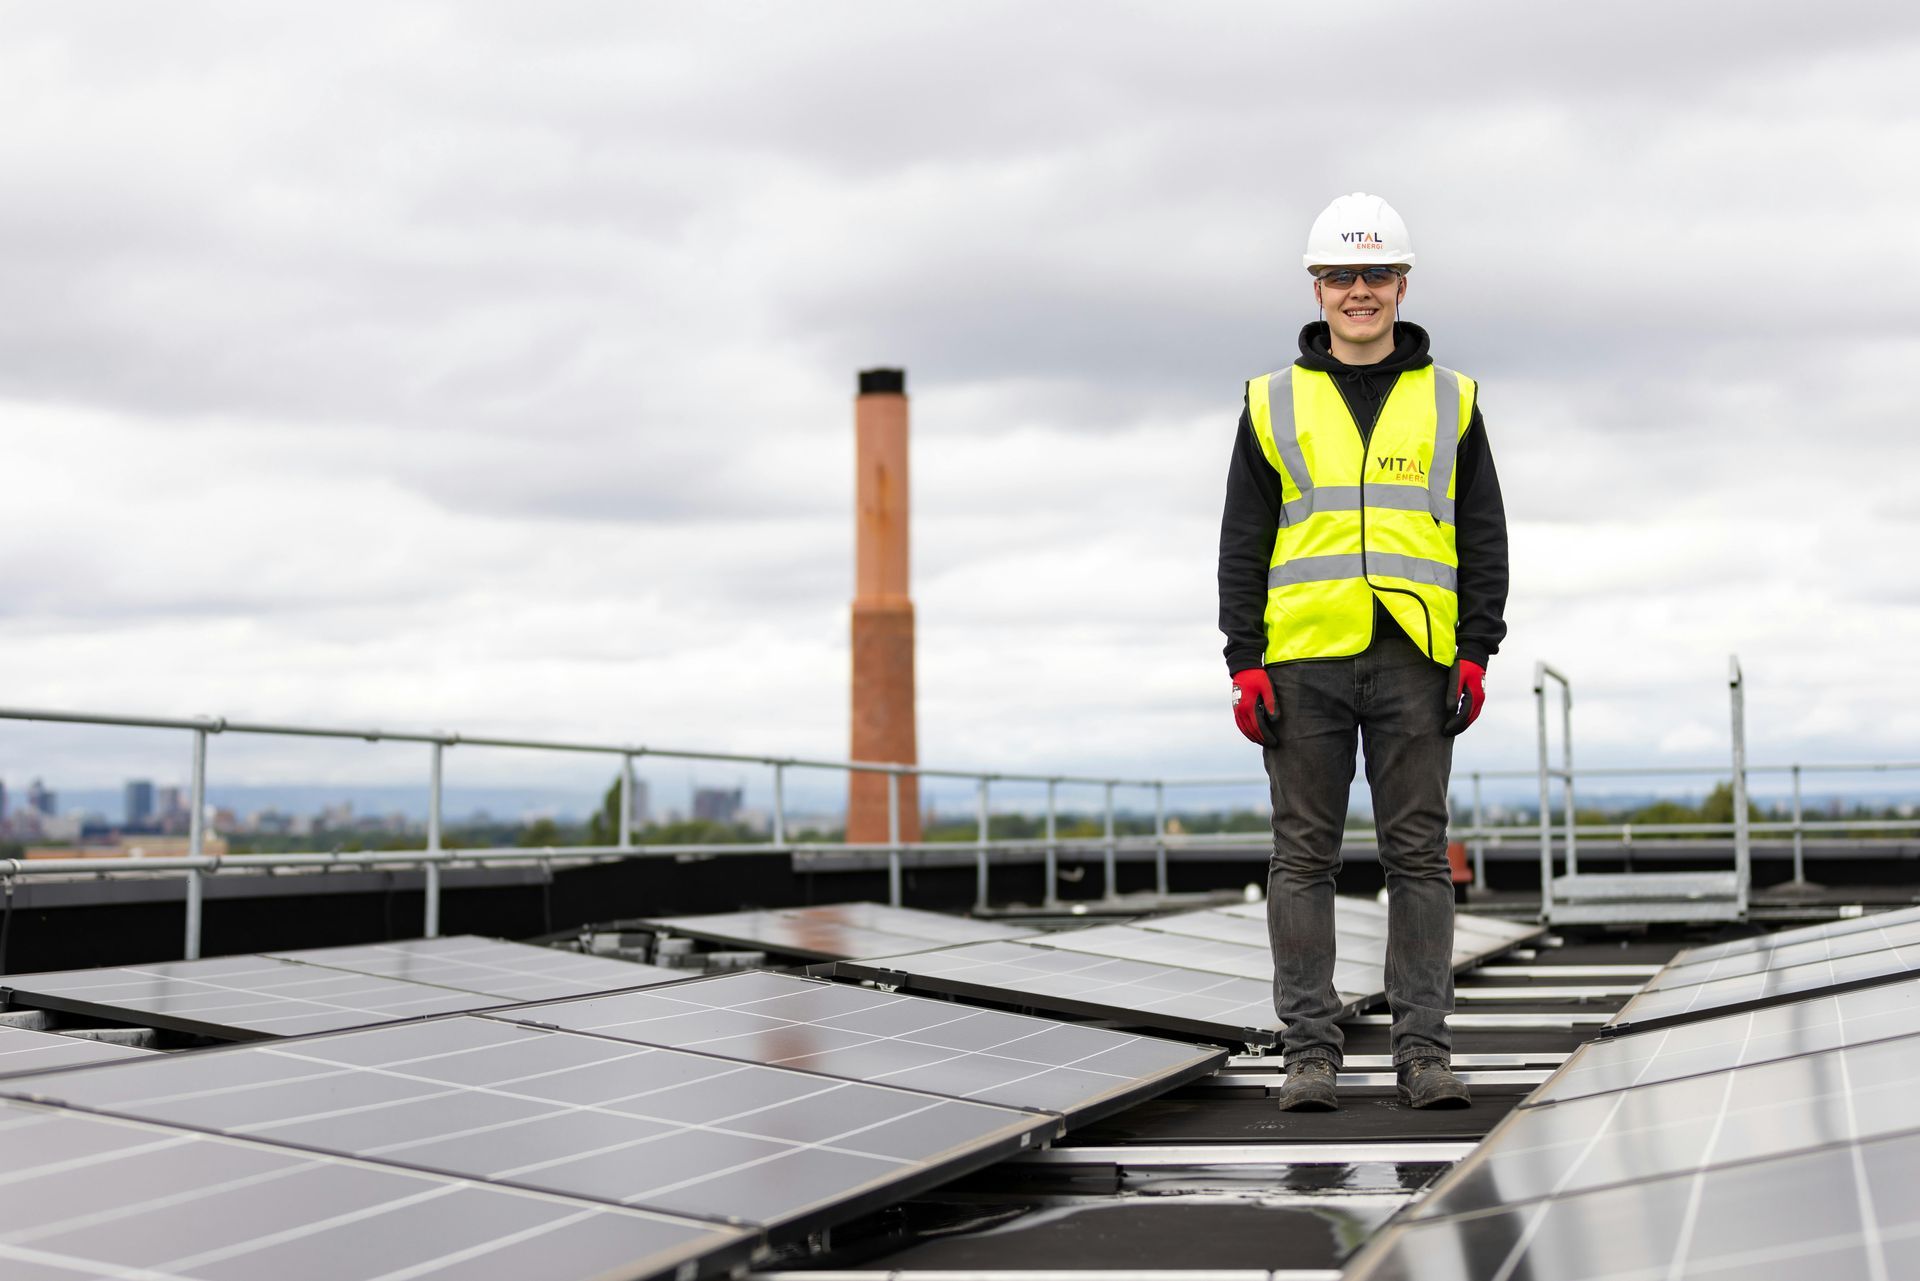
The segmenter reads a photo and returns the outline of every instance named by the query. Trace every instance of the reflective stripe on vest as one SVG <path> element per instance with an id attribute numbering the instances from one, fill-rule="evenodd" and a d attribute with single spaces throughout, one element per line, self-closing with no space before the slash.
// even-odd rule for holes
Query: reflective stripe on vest
<path id="1" fill-rule="evenodd" d="M 1264 456 L 1281 476 L 1282 506 L 1269 572 L 1266 662 L 1357 654 L 1372 640 L 1375 598 L 1434 660 L 1447 665 L 1453 661 L 1458 610 L 1453 491 L 1458 444 L 1471 417 L 1475 384 L 1470 378 L 1436 366 L 1400 374 L 1389 393 L 1364 449 L 1358 427 L 1330 375 L 1291 366 L 1248 384 L 1249 414 Z"/>

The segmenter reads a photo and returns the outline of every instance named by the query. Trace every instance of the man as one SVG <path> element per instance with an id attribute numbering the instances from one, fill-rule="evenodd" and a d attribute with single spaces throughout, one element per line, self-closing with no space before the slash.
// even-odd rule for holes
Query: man
<path id="1" fill-rule="evenodd" d="M 1465 1107 L 1470 1094 L 1451 1072 L 1453 894 L 1446 845 L 1452 741 L 1483 708 L 1485 666 L 1506 633 L 1507 545 L 1502 499 L 1472 378 L 1433 365 L 1426 330 L 1397 319 L 1414 256 L 1403 221 L 1383 199 L 1356 192 L 1333 201 L 1313 224 L 1304 258 L 1323 318 L 1303 328 L 1293 365 L 1249 382 L 1228 478 L 1219 561 L 1220 619 L 1239 729 L 1262 747 L 1272 791 L 1274 850 L 1269 872 L 1269 929 L 1287 1080 L 1278 1101 L 1284 1110 L 1332 1110 L 1343 1047 L 1335 988 L 1334 887 L 1358 743 L 1363 743 L 1389 906 L 1385 975 L 1399 1096 L 1413 1107 Z"/>

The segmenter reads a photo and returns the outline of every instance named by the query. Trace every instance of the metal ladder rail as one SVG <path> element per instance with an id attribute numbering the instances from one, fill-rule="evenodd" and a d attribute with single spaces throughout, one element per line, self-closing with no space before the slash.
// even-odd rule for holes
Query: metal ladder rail
<path id="1" fill-rule="evenodd" d="M 1553 778 L 1560 778 L 1563 788 L 1566 864 L 1569 877 L 1577 872 L 1575 790 L 1571 741 L 1571 687 L 1567 678 L 1546 662 L 1536 661 L 1533 687 L 1536 699 L 1538 734 L 1539 823 L 1540 833 L 1541 887 L 1540 920 L 1550 921 L 1553 901 L 1553 859 L 1550 785 Z M 1559 683 L 1561 694 L 1562 726 L 1562 765 L 1556 769 L 1550 763 L 1546 683 L 1549 678 Z"/>

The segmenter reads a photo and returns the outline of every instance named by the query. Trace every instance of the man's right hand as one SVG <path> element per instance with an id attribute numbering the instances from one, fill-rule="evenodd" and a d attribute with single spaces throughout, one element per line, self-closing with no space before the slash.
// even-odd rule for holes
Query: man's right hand
<path id="1" fill-rule="evenodd" d="M 1267 672 L 1262 666 L 1232 673 L 1234 721 L 1244 736 L 1254 743 L 1266 747 L 1277 747 L 1279 743 L 1277 731 L 1278 719 L 1277 701 Z"/>

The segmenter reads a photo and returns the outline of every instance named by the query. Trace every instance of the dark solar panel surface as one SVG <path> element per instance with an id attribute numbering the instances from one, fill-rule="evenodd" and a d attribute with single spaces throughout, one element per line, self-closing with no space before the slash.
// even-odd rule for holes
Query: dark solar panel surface
<path id="1" fill-rule="evenodd" d="M 1920 945 L 1920 919 L 1869 930 L 1857 930 L 1830 937 L 1809 939 L 1702 960 L 1685 961 L 1678 957 L 1647 985 L 1648 992 L 1750 975 L 1828 961 L 1838 961 L 1875 952 Z"/>
<path id="2" fill-rule="evenodd" d="M 285 1043 L 269 1043 L 0 1081 L 0 1091 L 108 1112 L 626 1205 L 776 1227 L 832 1211 L 850 1213 L 1016 1151 L 1058 1130 L 1056 1118 L 884 1087 L 481 1018 L 455 1017 Z"/>
<path id="3" fill-rule="evenodd" d="M 1834 995 L 1815 997 L 1684 1024 L 1593 1041 L 1581 1047 L 1527 1101 L 1528 1105 L 1567 1100 L 1729 1068 L 1920 1033 L 1920 979 L 1908 979 Z"/>
<path id="4" fill-rule="evenodd" d="M 1139 1021 L 1216 1038 L 1228 1044 L 1245 1040 L 1270 1044 L 1278 1027 L 1269 984 L 1258 980 L 1008 941 L 969 945 L 841 964 L 838 972 L 851 977 L 881 980 L 915 988 L 1006 1001 L 1010 992 L 1035 1007 Z"/>
<path id="5" fill-rule="evenodd" d="M 0 986 L 16 1003 L 93 1014 L 121 1021 L 171 1028 L 231 1039 L 283 1036 L 341 1029 L 471 1009 L 500 1003 L 494 998 L 369 975 L 357 974 L 266 957 L 248 956 L 0 977 Z"/>
<path id="6" fill-rule="evenodd" d="M 1687 985 L 1644 991 L 1630 1000 L 1607 1024 L 1609 1030 L 1649 1029 L 1667 1023 L 1690 1021 L 1829 989 L 1858 987 L 1896 980 L 1920 970 L 1920 941 L 1837 959 L 1810 962 Z"/>
<path id="7" fill-rule="evenodd" d="M 550 1000 L 684 979 L 687 972 L 548 948 L 470 936 L 457 936 L 378 944 L 269 953 L 276 958 L 364 974 L 467 991 L 510 1001 Z"/>
<path id="8" fill-rule="evenodd" d="M 1009 1106 L 1057 1112 L 1077 1122 L 1213 1070 L 1225 1061 L 1225 1052 L 918 997 L 769 973 L 750 973 L 698 980 L 664 988 L 518 1008 L 493 1016 L 578 1030 L 640 1043 L 662 1045 Z"/>
<path id="9" fill-rule="evenodd" d="M 154 1051 L 102 1042 L 84 1038 L 0 1025 L 0 1075 L 37 1071 L 84 1064 L 150 1056 Z"/>
<path id="10" fill-rule="evenodd" d="M 1841 1141 L 1855 1141 L 1920 1130 L 1920 1091 L 1914 1088 L 1915 1069 L 1920 1063 L 1920 1038 L 1908 1037 L 1788 1058 L 1553 1104 L 1518 1109 L 1414 1213 L 1423 1218 L 1474 1212 L 1514 1203 L 1788 1154 Z"/>
<path id="11" fill-rule="evenodd" d="M 729 945 L 762 949 L 820 960 L 850 959 L 890 954 L 933 946 L 1028 937 L 1033 931 L 938 913 L 863 903 L 651 919 L 648 924 L 690 937 Z"/>
<path id="12" fill-rule="evenodd" d="M 1036 945 L 1236 976 L 1271 983 L 1273 975 L 1272 953 L 1264 941 L 1259 947 L 1199 934 L 1208 922 L 1194 922 L 1194 933 L 1176 934 L 1128 925 L 1110 925 L 1058 932 L 1032 940 Z M 1335 991 L 1352 1002 L 1382 988 L 1379 968 L 1348 959 L 1343 951 L 1333 970 Z"/>
<path id="13" fill-rule="evenodd" d="M 1857 933 L 1868 933 L 1920 921 L 1920 905 L 1813 925 L 1688 949 L 1674 958 L 1673 966 L 1694 965 L 1724 957 L 1771 950 L 1813 940 L 1838 939 Z"/>
<path id="14" fill-rule="evenodd" d="M 80 1277 L 197 1281 L 403 1281 L 411 1279 L 602 1281 L 610 1277 L 668 1277 L 706 1262 L 709 1271 L 744 1262 L 752 1234 L 730 1227 L 459 1180 L 73 1111 L 0 1100 L 0 1273 L 10 1281 L 73 1281 Z"/>
<path id="15" fill-rule="evenodd" d="M 1793 1278 L 1895 1278 L 1920 1276 L 1920 1135 L 1908 1134 L 1854 1145 L 1844 1144 L 1692 1174 L 1682 1174 L 1459 1217 L 1411 1222 L 1388 1230 L 1348 1266 L 1347 1281 L 1520 1281 L 1585 1281 L 1706 1277 L 1777 1281 Z"/>
<path id="16" fill-rule="evenodd" d="M 1278 1025 L 1271 999 L 1272 969 L 1265 904 L 1236 904 L 1225 907 L 1044 935 L 1025 941 L 948 948 L 864 960 L 839 970 L 850 977 L 878 978 L 928 990 L 1002 1001 L 1021 1000 L 1040 1008 L 1118 1018 L 1227 1041 L 1270 1043 Z M 1332 981 L 1351 1013 L 1383 997 L 1387 907 L 1372 900 L 1342 895 L 1335 899 L 1337 960 Z M 1539 927 L 1458 914 L 1454 965 L 1465 965 L 1541 932 Z"/>

